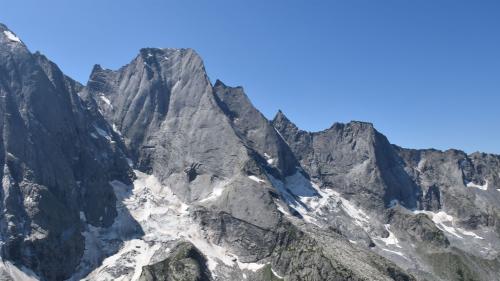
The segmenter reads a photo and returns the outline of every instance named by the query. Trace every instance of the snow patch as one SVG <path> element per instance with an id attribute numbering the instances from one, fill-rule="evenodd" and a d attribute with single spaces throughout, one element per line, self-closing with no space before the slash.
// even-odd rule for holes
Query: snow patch
<path id="1" fill-rule="evenodd" d="M 257 271 L 263 268 L 266 264 L 254 263 L 243 263 L 239 261 L 237 261 L 238 267 L 243 270 L 247 270 L 256 272 Z"/>
<path id="2" fill-rule="evenodd" d="M 103 94 L 98 96 L 100 97 L 99 98 L 106 104 L 110 107 L 112 108 L 113 106 L 111 105 L 111 101 Z"/>
<path id="3" fill-rule="evenodd" d="M 485 239 L 475 233 L 455 226 L 455 218 L 443 211 L 436 213 L 429 211 L 415 211 L 412 213 L 416 214 L 423 213 L 430 217 L 433 222 L 435 223 L 438 228 L 460 239 L 464 239 L 463 235 L 472 237 L 476 239 Z"/>
<path id="4" fill-rule="evenodd" d="M 6 30 L 3 32 L 5 36 L 6 36 L 8 40 L 19 43 L 23 43 L 22 42 L 19 37 L 18 37 L 13 33 L 10 31 Z"/>
<path id="5" fill-rule="evenodd" d="M 369 224 L 369 220 L 370 218 L 364 211 L 359 208 L 358 208 L 349 201 L 346 199 L 339 196 L 343 208 L 349 216 L 355 220 L 355 224 L 356 224 L 361 227 L 366 228 L 367 228 L 367 224 Z"/>
<path id="6" fill-rule="evenodd" d="M 389 236 L 385 238 L 377 237 L 376 239 L 380 240 L 381 241 L 388 246 L 394 246 L 398 248 L 402 248 L 401 247 L 397 238 L 394 234 L 394 233 L 390 231 L 390 226 L 389 224 L 385 224 L 384 226 L 386 230 L 387 231 L 389 232 Z"/>
<path id="7" fill-rule="evenodd" d="M 225 189 L 227 185 L 227 181 L 222 181 L 215 186 L 209 196 L 199 201 L 199 202 L 203 202 L 214 201 L 219 197 L 221 196 Z"/>
<path id="8" fill-rule="evenodd" d="M 340 196 L 339 193 L 331 189 L 322 189 L 316 184 L 305 178 L 303 174 L 298 171 L 291 176 L 287 177 L 282 181 L 275 178 L 271 175 L 267 176 L 278 190 L 285 203 L 292 207 L 303 217 L 305 221 L 321 226 L 318 222 L 322 214 L 322 210 L 326 207 L 329 209 L 336 209 L 339 207 L 349 216 L 354 219 L 354 223 L 363 228 L 368 230 L 370 217 L 362 210 L 358 208 L 348 200 Z M 285 212 L 283 208 L 278 206 L 278 210 L 285 214 L 290 214 Z"/>
<path id="9" fill-rule="evenodd" d="M 271 164 L 275 163 L 275 159 L 270 156 L 269 154 L 265 153 L 264 152 L 264 157 L 269 165 L 273 165 Z"/>
<path id="10" fill-rule="evenodd" d="M 473 188 L 478 188 L 478 189 L 486 191 L 488 187 L 488 180 L 487 182 L 486 180 L 484 185 L 480 185 L 476 184 L 473 182 L 468 182 L 466 186 L 470 188 L 472 187 Z"/>
<path id="11" fill-rule="evenodd" d="M 18 281 L 33 281 L 40 280 L 38 276 L 33 272 L 29 269 L 24 267 L 25 266 L 18 267 L 11 262 L 6 260 L 0 259 L 0 272 L 3 272 L 13 280 Z"/>
<path id="12" fill-rule="evenodd" d="M 248 178 L 258 183 L 264 183 L 265 181 L 253 175 L 249 175 L 251 176 L 248 176 Z"/>
<path id="13" fill-rule="evenodd" d="M 284 277 L 280 275 L 271 267 L 271 272 L 272 270 L 273 275 L 279 279 L 284 279 Z"/>
<path id="14" fill-rule="evenodd" d="M 120 131 L 114 122 L 112 125 L 113 132 L 114 130 L 118 135 L 122 136 L 121 132 Z"/>

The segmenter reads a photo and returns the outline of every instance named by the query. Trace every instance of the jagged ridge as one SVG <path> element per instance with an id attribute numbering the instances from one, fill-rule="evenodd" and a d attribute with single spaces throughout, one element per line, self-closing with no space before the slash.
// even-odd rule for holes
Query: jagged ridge
<path id="1" fill-rule="evenodd" d="M 42 280 L 79 279 L 84 276 L 90 280 L 117 279 L 152 278 L 165 275 L 196 280 L 410 280 L 497 280 L 499 264 L 499 156 L 483 154 L 468 155 L 458 151 L 409 150 L 394 146 L 369 123 L 359 122 L 336 124 L 324 131 L 312 133 L 300 130 L 280 111 L 272 121 L 267 120 L 251 103 L 241 87 L 231 88 L 218 81 L 212 86 L 206 74 L 201 58 L 191 49 L 143 49 L 132 62 L 116 71 L 94 67 L 87 86 L 83 87 L 62 74 L 55 65 L 39 54 L 32 55 L 14 33 L 0 26 L 0 92 L 4 97 L 2 105 L 3 201 L 2 258 L 14 262 L 18 269 L 29 268 Z M 189 275 L 178 275 L 171 264 L 192 268 Z M 49 253 L 47 247 L 54 249 L 56 241 L 69 241 Z M 127 154 L 135 171 L 135 182 L 127 163 Z M 4 265 L 4 273 L 12 275 L 12 265 Z M 184 257 L 175 246 L 190 249 Z M 32 158 L 24 148 L 42 155 Z M 49 160 L 50 165 L 43 165 L 40 159 Z M 28 225 L 20 217 L 36 223 Z"/>

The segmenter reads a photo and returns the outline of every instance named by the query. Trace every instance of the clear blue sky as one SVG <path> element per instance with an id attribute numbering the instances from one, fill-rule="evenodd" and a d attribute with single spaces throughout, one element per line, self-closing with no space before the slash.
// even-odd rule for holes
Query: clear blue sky
<path id="1" fill-rule="evenodd" d="M 230 85 L 242 85 L 253 102 L 267 117 L 272 118 L 280 108 L 300 127 L 307 130 L 320 130 L 328 127 L 335 121 L 344 122 L 352 120 L 370 121 L 394 143 L 407 147 L 422 148 L 432 147 L 440 149 L 459 148 L 468 152 L 479 151 L 500 153 L 500 0 L 395 0 L 391 1 L 357 0 L 300 0 L 196 0 L 158 1 L 148 0 L 58 0 L 2 1 L 0 8 L 0 21 L 6 24 L 24 40 L 32 51 L 39 50 L 58 64 L 66 74 L 85 83 L 93 64 L 98 63 L 105 67 L 115 69 L 129 62 L 141 47 L 192 47 L 203 56 L 211 81 L 218 78 Z"/>

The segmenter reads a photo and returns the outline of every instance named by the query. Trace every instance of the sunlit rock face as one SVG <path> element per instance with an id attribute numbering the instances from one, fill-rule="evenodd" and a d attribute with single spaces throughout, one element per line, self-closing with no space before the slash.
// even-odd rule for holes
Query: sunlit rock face
<path id="1" fill-rule="evenodd" d="M 85 87 L 63 74 L 56 65 L 39 53 L 32 54 L 14 32 L 0 24 L 0 158 L 2 182 L 0 228 L 0 280 L 396 280 L 499 280 L 500 156 L 479 153 L 468 155 L 460 151 L 412 150 L 394 146 L 368 122 L 336 123 L 322 132 L 308 132 L 300 129 L 280 111 L 273 120 L 268 120 L 252 104 L 242 87 L 230 87 L 219 80 L 211 84 L 201 58 L 191 49 L 142 49 L 130 63 L 116 70 L 107 70 L 96 64 Z"/>

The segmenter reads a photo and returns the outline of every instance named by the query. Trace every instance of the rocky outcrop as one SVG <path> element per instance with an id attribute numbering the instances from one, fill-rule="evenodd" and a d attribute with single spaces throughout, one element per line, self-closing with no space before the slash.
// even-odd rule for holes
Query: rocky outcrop
<path id="1" fill-rule="evenodd" d="M 208 281 L 212 280 L 210 273 L 206 265 L 207 260 L 193 245 L 187 242 L 181 242 L 171 251 L 168 258 L 160 262 L 143 267 L 141 275 L 139 278 L 140 281 Z"/>
<path id="2" fill-rule="evenodd" d="M 299 164 L 291 150 L 270 122 L 253 106 L 241 87 L 229 87 L 219 80 L 217 80 L 214 86 L 214 91 L 217 102 L 226 115 L 230 120 L 233 127 L 238 135 L 245 143 L 245 145 L 255 151 L 256 157 L 264 168 L 278 178 L 288 176 L 294 174 L 300 164 Z"/>
<path id="3" fill-rule="evenodd" d="M 349 198 L 353 199 L 367 209 L 381 211 L 395 202 L 397 202 L 409 208 L 415 208 L 417 204 L 417 194 L 419 190 L 400 164 L 401 160 L 399 156 L 385 137 L 374 129 L 373 124 L 362 122 L 351 122 L 347 124 L 336 123 L 329 129 L 319 132 L 311 133 L 299 130 L 280 110 L 273 121 L 274 127 L 278 130 L 310 176 L 326 188 L 334 188 Z"/>
<path id="4" fill-rule="evenodd" d="M 398 153 L 404 161 L 405 169 L 415 182 L 419 184 L 425 192 L 421 204 L 421 209 L 434 211 L 443 210 L 460 220 L 460 224 L 469 229 L 476 229 L 481 226 L 491 227 L 499 231 L 500 209 L 498 205 L 500 194 L 496 187 L 500 186 L 500 180 L 498 172 L 500 168 L 500 158 L 495 155 L 476 153 L 470 155 L 458 150 L 439 151 L 435 150 L 413 150 L 396 147 Z"/>

